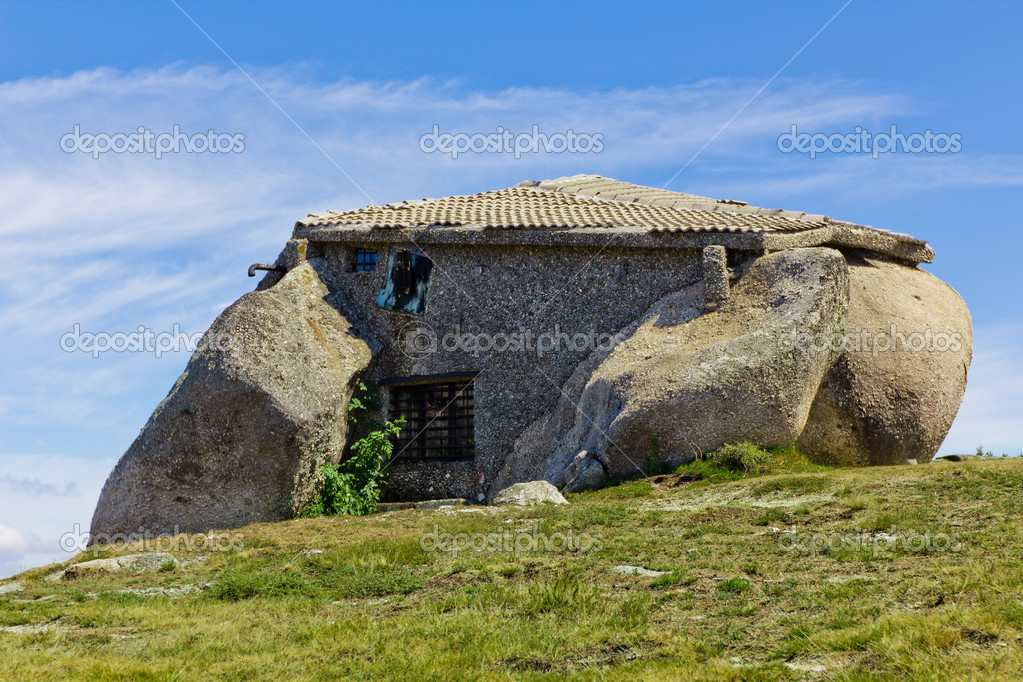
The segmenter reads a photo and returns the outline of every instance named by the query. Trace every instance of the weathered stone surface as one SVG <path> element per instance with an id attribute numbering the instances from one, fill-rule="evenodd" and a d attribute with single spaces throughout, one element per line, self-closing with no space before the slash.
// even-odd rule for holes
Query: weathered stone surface
<path id="1" fill-rule="evenodd" d="M 0 595 L 12 594 L 21 592 L 25 589 L 21 584 L 17 583 L 7 583 L 9 584 L 0 585 Z"/>
<path id="2" fill-rule="evenodd" d="M 497 493 L 491 503 L 495 505 L 509 505 L 530 506 L 543 503 L 564 504 L 568 502 L 555 487 L 546 481 L 533 481 L 524 483 L 517 483 Z"/>
<path id="3" fill-rule="evenodd" d="M 719 245 L 712 245 L 704 248 L 702 254 L 703 262 L 704 309 L 709 312 L 715 310 L 728 299 L 730 285 L 726 251 L 724 247 Z"/>
<path id="4" fill-rule="evenodd" d="M 32 604 L 41 603 L 54 600 L 58 598 L 58 595 L 48 595 L 40 597 L 29 599 L 17 599 L 11 600 L 11 603 L 22 604 Z"/>
<path id="5" fill-rule="evenodd" d="M 565 473 L 576 453 L 586 450 L 601 460 L 609 476 L 636 473 L 645 460 L 655 456 L 671 464 L 682 463 L 727 443 L 751 440 L 766 448 L 793 443 L 802 431 L 821 380 L 837 356 L 831 339 L 840 334 L 848 302 L 848 268 L 842 254 L 830 248 L 809 248 L 779 252 L 755 259 L 732 290 L 729 299 L 714 312 L 701 315 L 704 298 L 701 285 L 690 287 L 659 301 L 606 357 L 590 356 L 563 388 L 564 399 L 553 412 L 532 425 L 517 442 L 505 472 L 504 481 L 538 474 L 558 484 L 566 484 Z"/>
<path id="6" fill-rule="evenodd" d="M 163 588 L 161 587 L 155 587 L 143 589 L 126 589 L 113 591 L 116 594 L 123 594 L 144 597 L 160 597 L 179 598 L 200 593 L 202 590 L 198 586 L 187 584 L 180 587 Z"/>
<path id="7" fill-rule="evenodd" d="M 170 553 L 145 553 L 93 560 L 69 566 L 63 571 L 62 580 L 71 580 L 98 574 L 130 571 L 138 573 L 158 571 L 170 561 L 177 565 L 179 561 Z"/>
<path id="8" fill-rule="evenodd" d="M 607 479 L 607 475 L 603 463 L 594 455 L 586 451 L 582 451 L 575 456 L 563 475 L 566 482 L 564 490 L 568 492 L 577 492 L 597 487 Z"/>
<path id="9" fill-rule="evenodd" d="M 252 522 L 283 520 L 292 517 L 312 500 L 322 463 L 341 459 L 347 428 L 347 409 L 355 378 L 371 360 L 370 344 L 347 333 L 352 327 L 343 314 L 346 302 L 323 282 L 331 280 L 330 268 L 317 258 L 296 266 L 272 287 L 247 294 L 229 307 L 213 324 L 178 381 L 109 476 L 96 509 L 91 528 L 94 541 L 119 533 L 185 533 L 237 527 Z"/>
<path id="10" fill-rule="evenodd" d="M 814 461 L 827 464 L 856 465 L 902 464 L 910 460 L 929 462 L 946 436 L 962 400 L 972 353 L 972 324 L 966 304 L 952 288 L 923 270 L 872 258 L 850 259 L 851 296 L 843 352 L 821 386 L 798 444 Z"/>

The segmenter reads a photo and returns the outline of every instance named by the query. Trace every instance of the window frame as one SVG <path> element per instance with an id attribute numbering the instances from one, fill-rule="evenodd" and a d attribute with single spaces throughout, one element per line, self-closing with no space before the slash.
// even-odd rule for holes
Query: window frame
<path id="1" fill-rule="evenodd" d="M 406 421 L 398 438 L 395 442 L 392 460 L 396 462 L 442 462 L 475 461 L 476 452 L 475 431 L 475 383 L 478 373 L 460 373 L 391 379 L 379 383 L 389 389 L 389 410 L 394 420 L 404 416 Z"/>
<path id="2" fill-rule="evenodd" d="M 355 249 L 354 256 L 352 263 L 352 272 L 367 272 L 376 270 L 379 259 L 378 251 L 376 249 L 362 248 L 360 247 Z M 370 260 L 370 255 L 373 258 Z"/>

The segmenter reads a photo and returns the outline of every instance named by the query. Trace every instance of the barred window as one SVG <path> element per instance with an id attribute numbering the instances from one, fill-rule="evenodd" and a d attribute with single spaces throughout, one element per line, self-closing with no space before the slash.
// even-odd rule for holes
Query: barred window
<path id="1" fill-rule="evenodd" d="M 394 418 L 404 417 L 406 421 L 394 448 L 395 457 L 402 460 L 470 460 L 474 458 L 474 405 L 473 382 L 471 378 L 428 381 L 424 383 L 392 386 L 391 391 Z"/>
<path id="2" fill-rule="evenodd" d="M 377 259 L 377 252 L 373 250 L 358 248 L 355 252 L 355 259 L 353 265 L 353 271 L 367 271 L 376 269 Z"/>

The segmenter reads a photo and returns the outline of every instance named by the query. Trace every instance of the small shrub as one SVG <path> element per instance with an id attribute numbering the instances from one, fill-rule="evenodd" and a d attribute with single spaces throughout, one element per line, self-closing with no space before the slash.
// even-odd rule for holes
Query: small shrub
<path id="1" fill-rule="evenodd" d="M 763 450 L 752 443 L 745 441 L 737 444 L 728 444 L 706 455 L 707 461 L 734 472 L 748 474 L 765 474 L 773 468 L 774 460 L 770 453 Z"/>
<path id="2" fill-rule="evenodd" d="M 392 439 L 399 435 L 404 418 L 379 424 L 368 419 L 367 415 L 379 410 L 381 403 L 376 386 L 373 382 L 359 381 L 348 406 L 348 420 L 353 426 L 368 424 L 370 431 L 350 445 L 350 455 L 339 464 L 326 464 L 321 469 L 322 478 L 320 490 L 313 502 L 298 515 L 304 518 L 315 518 L 334 515 L 366 515 L 376 510 L 382 487 L 386 480 L 385 462 L 389 461 L 393 451 Z"/>
<path id="3" fill-rule="evenodd" d="M 163 573 L 167 573 L 174 572 L 177 568 L 177 563 L 173 560 L 168 560 L 162 564 L 158 570 Z"/>
<path id="4" fill-rule="evenodd" d="M 379 501 L 381 489 L 386 480 L 385 462 L 389 460 L 393 451 L 393 443 L 391 439 L 397 437 L 404 418 L 394 421 L 388 421 L 378 429 L 372 431 L 352 444 L 350 456 L 338 465 L 323 465 L 321 489 L 314 502 L 302 512 L 301 516 L 309 518 L 333 515 L 365 515 L 374 512 Z"/>
<path id="5" fill-rule="evenodd" d="M 740 472 L 735 472 L 716 463 L 711 462 L 704 459 L 700 459 L 687 464 L 681 465 L 674 473 L 688 473 L 696 478 L 695 486 L 702 484 L 718 483 L 740 479 L 744 475 Z"/>

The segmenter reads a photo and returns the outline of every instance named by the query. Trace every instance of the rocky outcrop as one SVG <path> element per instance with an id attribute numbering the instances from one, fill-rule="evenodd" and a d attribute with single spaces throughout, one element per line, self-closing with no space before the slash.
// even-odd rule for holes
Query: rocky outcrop
<path id="1" fill-rule="evenodd" d="M 65 568 L 60 575 L 61 580 L 73 580 L 81 578 L 94 576 L 98 574 L 128 572 L 142 573 L 158 571 L 169 565 L 178 566 L 179 562 L 171 553 L 144 553 L 89 561 L 71 565 Z"/>
<path id="2" fill-rule="evenodd" d="M 352 326 L 342 313 L 347 308 L 336 287 L 328 287 L 330 267 L 315 258 L 298 265 L 268 289 L 250 292 L 229 307 L 212 325 L 180 378 L 112 472 L 103 489 L 92 523 L 93 540 L 116 534 L 198 532 L 290 518 L 312 500 L 322 463 L 341 459 L 347 430 L 347 409 L 355 378 L 371 361 L 370 344 L 349 334 Z"/>
<path id="3" fill-rule="evenodd" d="M 705 299 L 700 285 L 678 292 L 655 304 L 639 322 L 623 332 L 628 338 L 604 356 L 592 356 L 579 367 L 563 389 L 564 397 L 554 411 L 531 426 L 517 442 L 501 480 L 518 480 L 532 472 L 543 472 L 544 478 L 562 487 L 579 477 L 580 462 L 573 461 L 583 451 L 600 462 L 607 476 L 634 474 L 652 456 L 675 465 L 728 443 L 751 440 L 765 447 L 789 445 L 801 434 L 820 384 L 837 357 L 832 339 L 840 337 L 848 303 L 848 269 L 843 254 L 827 247 L 789 250 L 756 258 L 716 311 L 701 315 Z"/>
<path id="4" fill-rule="evenodd" d="M 850 258 L 850 304 L 841 356 L 824 379 L 797 445 L 818 463 L 845 465 L 903 464 L 908 460 L 927 462 L 934 456 L 949 430 L 962 400 L 972 353 L 972 331 L 970 315 L 964 302 L 951 287 L 923 270 L 872 258 Z"/>

